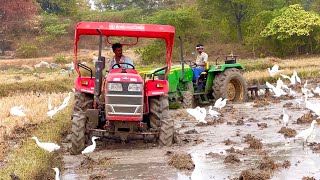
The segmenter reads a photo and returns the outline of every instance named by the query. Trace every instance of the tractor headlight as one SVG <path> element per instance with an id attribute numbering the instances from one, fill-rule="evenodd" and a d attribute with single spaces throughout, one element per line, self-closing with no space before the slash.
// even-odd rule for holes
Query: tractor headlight
<path id="1" fill-rule="evenodd" d="M 141 91 L 142 91 L 142 84 L 129 84 L 128 89 L 128 91 L 138 91 L 136 92 Z"/>
<path id="2" fill-rule="evenodd" d="M 108 90 L 111 91 L 123 91 L 122 84 L 120 83 L 108 83 Z"/>

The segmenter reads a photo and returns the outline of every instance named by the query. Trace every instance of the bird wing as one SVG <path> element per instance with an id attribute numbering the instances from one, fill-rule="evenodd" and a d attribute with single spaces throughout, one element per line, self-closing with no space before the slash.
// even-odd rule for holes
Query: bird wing
<path id="1" fill-rule="evenodd" d="M 54 143 L 43 143 L 43 142 L 39 144 L 40 147 L 50 152 L 52 152 L 52 151 L 60 149 L 60 146 Z"/>
<path id="2" fill-rule="evenodd" d="M 286 79 L 289 79 L 290 81 L 290 77 L 286 75 L 282 74 L 279 75 Z"/>
<path id="3" fill-rule="evenodd" d="M 187 113 L 194 117 L 194 118 L 198 119 L 200 112 L 196 109 L 192 109 L 188 108 L 187 110 L 186 108 Z"/>
<path id="4" fill-rule="evenodd" d="M 266 82 L 266 86 L 271 89 L 272 89 L 272 90 L 276 88 L 271 84 L 268 82 Z"/>
<path id="5" fill-rule="evenodd" d="M 84 154 L 93 152 L 95 148 L 93 145 L 91 145 L 87 147 L 80 153 Z"/>
<path id="6" fill-rule="evenodd" d="M 218 98 L 220 99 L 217 99 L 214 105 L 214 107 L 217 107 L 221 104 L 222 98 Z"/>
<path id="7" fill-rule="evenodd" d="M 279 70 L 279 66 L 276 64 L 270 69 L 273 71 L 278 71 Z"/>

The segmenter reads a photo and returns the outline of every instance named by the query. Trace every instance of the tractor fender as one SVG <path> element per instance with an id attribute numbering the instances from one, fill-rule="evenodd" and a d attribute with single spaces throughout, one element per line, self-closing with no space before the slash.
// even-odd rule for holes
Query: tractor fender
<path id="1" fill-rule="evenodd" d="M 169 86 L 168 81 L 166 80 L 150 80 L 152 79 L 145 81 L 145 96 L 158 96 L 166 94 L 168 94 Z"/>
<path id="2" fill-rule="evenodd" d="M 234 64 L 224 64 L 211 66 L 208 71 L 209 73 L 214 72 L 222 72 L 226 70 L 224 69 L 232 68 L 236 68 L 242 70 L 246 69 L 241 65 L 242 64 L 236 63 Z"/>
<path id="3" fill-rule="evenodd" d="M 88 77 L 78 77 L 74 80 L 75 88 L 77 91 L 91 94 L 94 94 L 94 87 L 95 79 L 93 76 L 92 78 Z"/>

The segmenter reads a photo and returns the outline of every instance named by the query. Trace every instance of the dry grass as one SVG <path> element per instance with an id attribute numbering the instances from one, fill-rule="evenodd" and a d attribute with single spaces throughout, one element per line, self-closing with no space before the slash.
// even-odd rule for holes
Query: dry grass
<path id="1" fill-rule="evenodd" d="M 39 124 L 48 119 L 46 113 L 48 110 L 48 98 L 51 97 L 52 102 L 52 106 L 55 107 L 60 106 L 63 100 L 67 95 L 67 93 L 57 93 L 47 94 L 49 93 L 34 94 L 31 92 L 27 93 L 19 94 L 2 98 L 1 97 L 0 106 L 0 125 L 1 129 L 0 138 L 0 142 L 2 141 L 4 136 L 11 136 L 14 128 L 20 127 L 26 124 Z M 10 116 L 9 110 L 14 106 L 18 106 L 21 105 L 25 108 L 25 112 L 27 116 L 25 117 Z"/>
<path id="2" fill-rule="evenodd" d="M 7 157 L 8 161 L 4 166 L 0 168 L 0 177 L 6 179 L 10 179 L 9 175 L 14 172 L 18 176 L 22 179 L 54 179 L 54 171 L 50 168 L 56 167 L 60 167 L 61 170 L 61 162 L 60 156 L 56 153 L 49 153 L 41 149 L 36 145 L 34 141 L 29 138 L 25 138 L 20 144 L 19 149 L 12 150 L 8 153 Z M 32 136 L 36 136 L 42 141 L 49 142 L 47 141 L 58 143 L 60 142 L 63 135 L 70 127 L 70 122 L 71 106 L 69 106 L 53 118 L 55 119 L 49 120 L 46 118 L 43 119 L 42 123 L 38 125 L 37 129 L 32 132 Z M 45 113 L 44 108 L 41 108 Z"/>

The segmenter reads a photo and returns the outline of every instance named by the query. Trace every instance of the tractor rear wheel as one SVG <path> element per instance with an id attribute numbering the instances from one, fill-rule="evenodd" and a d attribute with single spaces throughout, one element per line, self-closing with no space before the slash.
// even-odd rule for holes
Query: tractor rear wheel
<path id="1" fill-rule="evenodd" d="M 182 103 L 182 107 L 185 108 L 193 108 L 194 106 L 194 101 L 193 92 L 191 91 L 188 91 L 184 92 L 182 96 L 183 98 Z"/>
<path id="2" fill-rule="evenodd" d="M 87 118 L 84 112 L 88 109 L 92 109 L 93 107 L 93 95 L 77 91 L 75 93 L 74 108 L 74 110 L 72 118 L 72 127 L 71 132 L 72 130 L 72 136 L 71 140 L 72 144 L 71 149 L 71 153 L 75 155 L 81 153 L 81 152 L 85 147 L 86 143 L 90 140 L 89 135 L 86 130 L 86 126 Z"/>
<path id="3" fill-rule="evenodd" d="M 174 122 L 172 118 L 170 118 L 169 113 L 169 104 L 168 95 L 161 95 L 163 96 L 154 97 L 150 98 L 150 109 L 149 107 L 150 113 L 150 126 L 155 129 L 159 130 L 159 142 L 160 146 L 171 146 L 173 142 L 174 130 Z"/>
<path id="4" fill-rule="evenodd" d="M 245 80 L 242 74 L 239 69 L 233 68 L 229 68 L 231 69 L 227 69 L 223 72 L 222 72 L 215 76 L 212 89 L 213 89 L 213 91 L 212 95 L 213 95 L 215 99 L 222 98 L 226 98 L 231 101 L 246 101 L 247 99 L 247 85 Z"/>

